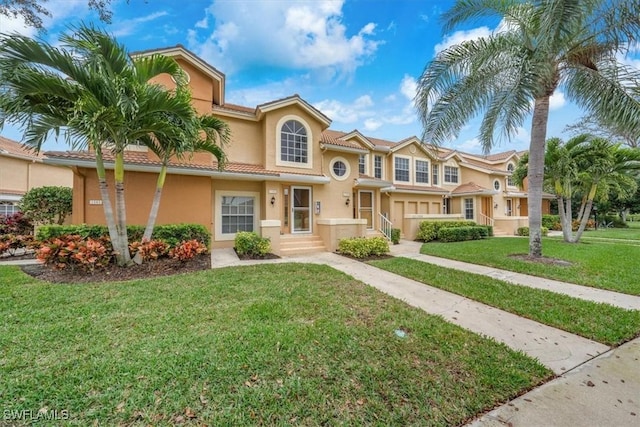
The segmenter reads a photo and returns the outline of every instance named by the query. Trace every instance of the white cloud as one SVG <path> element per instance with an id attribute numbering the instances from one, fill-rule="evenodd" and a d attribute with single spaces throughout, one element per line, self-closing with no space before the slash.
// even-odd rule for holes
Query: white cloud
<path id="1" fill-rule="evenodd" d="M 409 75 L 405 74 L 401 82 L 400 87 L 400 92 L 409 100 L 413 102 L 417 92 L 417 82 L 415 78 Z"/>
<path id="2" fill-rule="evenodd" d="M 442 42 L 435 45 L 434 50 L 435 54 L 451 46 L 456 45 L 468 40 L 472 40 L 484 37 L 491 36 L 492 32 L 488 27 L 484 26 L 476 28 L 469 30 L 463 30 L 457 31 L 445 37 Z"/>
<path id="3" fill-rule="evenodd" d="M 195 29 L 190 32 L 189 47 L 206 60 L 228 73 L 257 64 L 293 69 L 312 69 L 331 68 L 336 70 L 333 74 L 350 76 L 356 68 L 375 53 L 380 41 L 374 40 L 376 23 L 368 23 L 351 35 L 353 29 L 347 28 L 342 19 L 343 0 L 325 0 L 286 2 L 274 1 L 233 2 L 215 0 L 206 10 L 207 15 L 195 24 Z M 208 31 L 201 30 L 205 22 L 213 29 Z"/>
<path id="4" fill-rule="evenodd" d="M 168 12 L 164 11 L 160 11 L 151 14 L 132 19 L 118 21 L 114 24 L 114 28 L 111 33 L 116 37 L 121 37 L 130 35 L 134 33 L 140 29 L 140 25 L 157 19 L 168 15 Z"/>
<path id="5" fill-rule="evenodd" d="M 367 131 L 374 131 L 381 127 L 384 124 L 380 121 L 375 119 L 366 119 L 364 122 L 364 130 Z"/>
<path id="6" fill-rule="evenodd" d="M 373 102 L 369 96 L 365 95 L 358 98 L 350 103 L 346 103 L 336 100 L 325 100 L 315 103 L 313 107 L 317 108 L 334 121 L 340 123 L 345 123 L 350 124 L 358 122 L 363 119 L 373 116 L 376 113 L 370 108 L 373 107 Z"/>
<path id="7" fill-rule="evenodd" d="M 475 154 L 482 153 L 482 146 L 478 138 L 472 138 L 464 141 L 460 143 L 454 144 L 452 148 L 464 152 Z"/>
<path id="8" fill-rule="evenodd" d="M 561 108 L 566 104 L 566 100 L 563 92 L 557 91 L 550 97 L 550 100 L 549 107 L 551 111 L 556 110 Z"/>

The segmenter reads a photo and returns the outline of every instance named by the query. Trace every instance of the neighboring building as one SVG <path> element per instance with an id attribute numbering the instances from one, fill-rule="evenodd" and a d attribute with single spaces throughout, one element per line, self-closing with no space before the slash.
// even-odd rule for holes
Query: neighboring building
<path id="1" fill-rule="evenodd" d="M 420 221 L 427 219 L 469 218 L 483 224 L 493 224 L 498 234 L 513 234 L 517 227 L 527 224 L 527 195 L 511 183 L 510 175 L 521 154 L 514 151 L 488 156 L 479 156 L 423 145 L 415 136 L 396 143 L 368 137 L 355 130 L 347 133 L 329 129 L 331 119 L 296 95 L 249 108 L 225 103 L 225 75 L 180 46 L 144 52 L 136 55 L 161 54 L 174 57 L 188 74 L 195 107 L 202 113 L 212 113 L 228 123 L 232 131 L 232 143 L 226 149 L 229 161 L 224 171 L 218 171 L 212 155 L 197 153 L 188 161 L 171 163 L 166 181 L 157 223 L 195 222 L 208 226 L 213 234 L 213 247 L 231 247 L 237 231 L 254 231 L 271 238 L 274 253 L 298 253 L 305 250 L 335 250 L 340 237 L 378 235 L 385 225 L 400 228 L 405 238 L 414 238 Z M 104 223 L 93 155 L 89 152 L 48 152 L 47 163 L 72 166 L 74 171 L 74 198 L 73 223 Z M 159 164 L 157 157 L 143 147 L 134 147 L 125 154 L 127 169 L 125 180 L 128 223 L 144 225 L 150 208 Z M 157 81 L 169 87 L 176 85 L 167 77 Z M 113 167 L 113 159 L 106 158 L 107 167 Z"/>
<path id="2" fill-rule="evenodd" d="M 33 151 L 19 143 L 0 136 L 0 215 L 10 215 L 18 211 L 18 204 L 24 194 L 32 188 L 46 186 L 56 186 L 73 187 L 73 174 L 69 168 L 55 166 L 43 163 L 44 156 Z"/>

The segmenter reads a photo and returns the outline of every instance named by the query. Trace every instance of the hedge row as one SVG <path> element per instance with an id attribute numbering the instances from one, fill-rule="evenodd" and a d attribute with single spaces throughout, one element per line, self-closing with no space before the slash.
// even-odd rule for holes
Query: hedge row
<path id="1" fill-rule="evenodd" d="M 182 242 L 195 240 L 210 248 L 211 239 L 211 235 L 205 227 L 199 224 L 169 224 L 167 225 L 157 225 L 154 229 L 152 236 L 152 240 L 162 240 L 172 247 L 176 246 Z M 107 226 L 102 225 L 49 225 L 40 227 L 37 232 L 36 238 L 42 241 L 58 237 L 69 235 L 78 235 L 86 239 L 91 238 L 97 240 L 109 235 Z M 144 233 L 144 226 L 127 226 L 127 232 L 129 241 L 140 241 Z"/>
<path id="2" fill-rule="evenodd" d="M 382 237 L 373 237 L 369 238 L 360 237 L 341 239 L 338 244 L 338 252 L 345 255 L 351 256 L 355 258 L 366 258 L 370 256 L 379 256 L 387 254 L 390 250 L 389 247 L 389 243 L 387 239 Z"/>
<path id="3" fill-rule="evenodd" d="M 466 221 L 422 221 L 419 226 L 419 230 L 416 239 L 421 241 L 427 242 L 438 239 L 438 233 L 441 228 L 450 228 L 471 226 L 475 226 L 477 224 L 473 221 Z"/>
<path id="4" fill-rule="evenodd" d="M 477 225 L 474 221 L 468 221 L 422 221 L 420 224 L 418 234 L 416 239 L 426 242 L 437 240 L 445 242 L 480 239 L 493 236 L 493 227 Z M 449 230 L 455 230 L 461 228 L 466 229 L 459 232 Z"/>
<path id="5" fill-rule="evenodd" d="M 515 233 L 519 236 L 529 236 L 529 227 L 519 227 Z M 547 236 L 548 234 L 549 229 L 547 227 L 543 226 L 541 228 L 541 232 L 542 236 Z"/>
<path id="6" fill-rule="evenodd" d="M 453 242 L 471 240 L 480 240 L 489 237 L 489 229 L 485 226 L 463 226 L 461 227 L 447 227 L 439 229 L 437 239 L 442 242 Z"/>

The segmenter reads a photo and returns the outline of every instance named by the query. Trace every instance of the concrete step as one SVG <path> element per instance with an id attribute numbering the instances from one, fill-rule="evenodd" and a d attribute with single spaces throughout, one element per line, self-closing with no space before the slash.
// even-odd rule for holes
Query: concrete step
<path id="1" fill-rule="evenodd" d="M 321 238 L 316 235 L 288 235 L 284 236 L 281 236 L 280 247 L 281 254 L 285 256 L 289 256 L 307 254 L 321 252 L 325 252 L 326 248 Z"/>

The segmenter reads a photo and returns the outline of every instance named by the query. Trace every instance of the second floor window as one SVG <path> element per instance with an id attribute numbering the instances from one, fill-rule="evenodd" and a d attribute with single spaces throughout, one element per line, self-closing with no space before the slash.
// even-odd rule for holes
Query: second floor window
<path id="1" fill-rule="evenodd" d="M 359 173 L 364 175 L 365 173 L 366 175 L 366 155 L 362 154 L 360 154 L 359 157 Z"/>
<path id="2" fill-rule="evenodd" d="M 515 187 L 515 183 L 513 178 L 510 174 L 507 178 L 507 186 L 513 187 L 514 185 Z M 514 170 L 514 165 L 510 163 L 509 163 L 506 170 L 512 174 Z"/>
<path id="3" fill-rule="evenodd" d="M 394 164 L 395 168 L 395 180 L 403 182 L 409 182 L 410 175 L 409 166 L 409 158 L 395 157 Z"/>
<path id="4" fill-rule="evenodd" d="M 429 184 L 429 165 L 428 161 L 420 160 L 415 160 L 415 182 L 420 183 Z"/>
<path id="5" fill-rule="evenodd" d="M 308 163 L 308 147 L 307 132 L 304 126 L 299 122 L 295 120 L 288 120 L 283 124 L 281 131 L 281 160 L 286 162 L 301 163 Z"/>
<path id="6" fill-rule="evenodd" d="M 375 155 L 374 160 L 374 177 L 378 179 L 382 179 L 382 156 Z"/>
<path id="7" fill-rule="evenodd" d="M 459 170 L 457 167 L 445 166 L 444 169 L 444 182 L 447 183 L 453 183 L 455 184 L 459 182 Z"/>
<path id="8" fill-rule="evenodd" d="M 432 167 L 432 185 L 438 185 L 439 183 L 439 165 L 435 164 L 433 164 Z"/>

